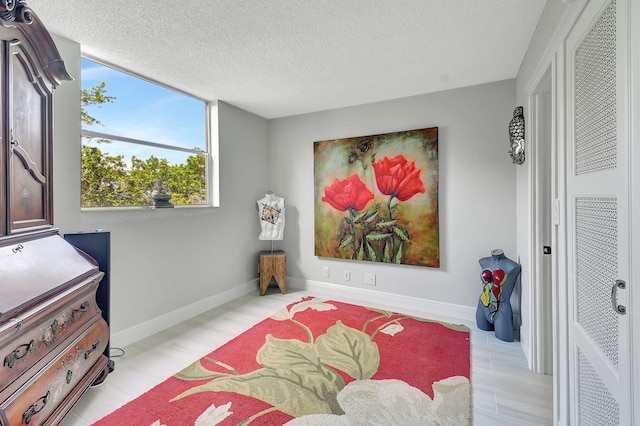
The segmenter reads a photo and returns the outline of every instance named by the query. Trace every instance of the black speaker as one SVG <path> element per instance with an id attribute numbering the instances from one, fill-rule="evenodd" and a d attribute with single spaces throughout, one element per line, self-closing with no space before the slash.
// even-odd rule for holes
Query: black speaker
<path id="1" fill-rule="evenodd" d="M 64 239 L 77 248 L 90 256 L 97 261 L 99 269 L 104 275 L 98 287 L 96 295 L 96 301 L 102 312 L 102 316 L 107 323 L 110 324 L 110 231 L 95 230 L 95 231 L 64 234 Z M 110 355 L 110 345 L 108 341 L 104 353 L 109 359 Z"/>

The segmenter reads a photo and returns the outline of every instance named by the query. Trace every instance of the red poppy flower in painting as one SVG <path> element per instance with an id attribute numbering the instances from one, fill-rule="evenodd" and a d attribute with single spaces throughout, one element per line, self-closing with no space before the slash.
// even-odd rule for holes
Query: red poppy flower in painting
<path id="1" fill-rule="evenodd" d="M 350 209 L 359 211 L 365 208 L 369 201 L 374 198 L 374 194 L 368 189 L 357 174 L 353 174 L 342 180 L 335 179 L 333 183 L 329 186 L 325 187 L 325 196 L 322 197 L 322 201 L 326 202 L 336 209 L 342 211 L 346 211 Z"/>
<path id="2" fill-rule="evenodd" d="M 425 193 L 424 184 L 420 177 L 421 170 L 415 168 L 415 162 L 408 162 L 403 155 L 398 155 L 392 159 L 385 157 L 383 160 L 374 162 L 373 167 L 375 171 L 376 182 L 379 189 L 383 194 L 398 198 L 401 201 L 405 201 L 411 198 L 418 193 Z"/>

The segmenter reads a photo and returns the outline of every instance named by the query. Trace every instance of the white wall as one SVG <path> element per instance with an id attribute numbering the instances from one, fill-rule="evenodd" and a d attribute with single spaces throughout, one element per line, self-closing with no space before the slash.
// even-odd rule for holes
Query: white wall
<path id="1" fill-rule="evenodd" d="M 287 221 L 283 246 L 287 253 L 287 275 L 295 280 L 317 281 L 475 308 L 480 291 L 478 259 L 489 255 L 492 249 L 502 248 L 511 259 L 516 257 L 516 169 L 507 153 L 509 141 L 507 128 L 515 106 L 515 86 L 513 80 L 505 81 L 355 107 L 270 120 L 270 168 L 277 171 L 272 174 L 272 188 L 286 199 Z M 440 269 L 402 265 L 393 265 L 314 257 L 313 180 L 313 141 L 439 126 L 440 187 L 439 192 L 441 264 Z M 377 286 L 373 287 L 364 284 L 364 272 L 371 272 L 377 275 Z M 351 282 L 343 282 L 343 271 L 351 271 Z M 325 265 L 332 273 L 328 279 L 322 276 Z"/>
<path id="2" fill-rule="evenodd" d="M 507 126 L 514 108 L 515 86 L 512 80 L 355 107 L 268 121 L 221 102 L 217 103 L 220 152 L 220 208 L 124 211 L 80 211 L 79 77 L 75 82 L 64 82 L 56 94 L 56 137 L 54 150 L 55 222 L 62 233 L 101 228 L 112 232 L 111 303 L 112 332 L 124 345 L 145 333 L 184 319 L 224 300 L 254 289 L 258 251 L 269 248 L 271 243 L 257 241 L 259 230 L 255 203 L 268 189 L 286 198 L 287 222 L 284 241 L 276 243 L 276 247 L 287 250 L 287 274 L 293 283 L 313 281 L 342 285 L 342 270 L 352 272 L 351 288 L 370 289 L 387 294 L 464 306 L 472 310 L 476 306 L 480 290 L 478 259 L 489 255 L 492 249 L 501 247 L 510 258 L 516 257 L 516 171 L 507 154 L 508 140 Z M 313 251 L 313 141 L 381 133 L 432 126 L 439 126 L 441 267 L 437 269 L 402 265 L 396 266 L 315 257 Z M 57 37 L 56 41 L 71 75 L 79 76 L 79 45 Z M 364 286 L 363 280 L 365 271 L 377 274 L 377 287 Z M 322 276 L 324 265 L 332 270 L 328 280 Z"/>
<path id="3" fill-rule="evenodd" d="M 221 102 L 212 110 L 218 114 L 220 157 L 220 208 L 80 212 L 80 82 L 79 45 L 56 36 L 55 40 L 70 73 L 77 79 L 73 82 L 65 82 L 56 90 L 55 107 L 54 183 L 55 198 L 54 220 L 61 233 L 91 230 L 99 228 L 111 231 L 112 258 L 111 273 L 111 323 L 112 335 L 154 320 L 160 328 L 168 322 L 180 320 L 184 313 L 171 317 L 170 313 L 195 305 L 187 315 L 219 303 L 222 297 L 211 297 L 225 293 L 230 297 L 246 293 L 255 283 L 259 250 L 267 248 L 267 243 L 258 241 L 259 227 L 255 203 L 269 188 L 267 184 L 270 170 L 265 159 L 268 155 L 268 124 L 266 120 Z M 122 345 L 137 337 L 132 335 L 121 339 Z M 164 321 L 157 321 L 158 317 L 168 316 Z"/>

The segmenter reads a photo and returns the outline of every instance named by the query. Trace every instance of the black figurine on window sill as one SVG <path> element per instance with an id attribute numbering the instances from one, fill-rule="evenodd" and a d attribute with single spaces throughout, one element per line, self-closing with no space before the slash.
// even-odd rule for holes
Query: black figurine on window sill
<path id="1" fill-rule="evenodd" d="M 155 208 L 172 208 L 175 206 L 169 202 L 172 196 L 171 193 L 167 192 L 163 184 L 162 179 L 157 179 L 156 184 L 151 194 L 151 197 L 153 201 Z"/>

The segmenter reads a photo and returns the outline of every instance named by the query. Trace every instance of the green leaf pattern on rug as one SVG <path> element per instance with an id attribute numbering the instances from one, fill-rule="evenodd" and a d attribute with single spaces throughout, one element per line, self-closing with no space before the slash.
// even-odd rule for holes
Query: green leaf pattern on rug
<path id="1" fill-rule="evenodd" d="M 373 340 L 379 331 L 393 336 L 404 329 L 399 323 L 408 316 L 392 319 L 396 315 L 390 311 L 370 309 L 379 314 L 366 321 L 362 331 L 347 326 L 340 320 L 315 339 L 309 327 L 294 319 L 296 313 L 309 309 L 318 311 L 335 310 L 336 306 L 316 298 L 299 302 L 274 314 L 271 318 L 278 321 L 289 321 L 303 328 L 308 337 L 308 342 L 294 339 L 279 339 L 268 333 L 265 342 L 256 355 L 256 360 L 263 367 L 242 375 L 231 366 L 215 360 L 208 360 L 226 368 L 230 373 L 211 372 L 198 361 L 177 374 L 177 378 L 188 380 L 212 379 L 207 383 L 191 388 L 170 400 L 175 401 L 200 392 L 231 392 L 259 399 L 271 405 L 276 409 L 295 417 L 313 414 L 326 414 L 343 415 L 344 411 L 338 402 L 338 395 L 345 387 L 345 382 L 336 370 L 342 371 L 358 381 L 372 379 L 380 366 L 380 353 L 377 345 Z M 390 320 L 369 334 L 367 328 L 372 322 L 385 318 Z M 430 321 L 419 318 L 414 318 L 421 321 Z"/>
<path id="2" fill-rule="evenodd" d="M 341 321 L 337 321 L 336 325 L 329 328 L 326 334 L 318 337 L 317 342 L 319 356 L 323 362 L 344 372 L 356 379 L 369 379 L 377 372 L 379 365 L 380 357 L 377 345 L 371 341 L 370 335 L 344 325 Z"/>
<path id="3" fill-rule="evenodd" d="M 210 370 L 204 367 L 201 362 L 197 360 L 187 367 L 175 375 L 175 377 L 184 380 L 201 380 L 227 376 L 229 373 L 222 373 Z M 204 357 L 209 361 L 218 365 L 236 374 L 240 374 L 236 370 L 226 364 L 211 358 Z"/>
<path id="4" fill-rule="evenodd" d="M 339 414 L 343 413 L 336 399 L 338 393 L 346 385 L 340 376 L 321 362 L 316 345 L 291 339 L 287 340 L 277 339 L 268 334 L 265 345 L 258 351 L 257 360 L 264 368 L 243 375 L 222 377 L 211 381 L 203 385 L 192 388 L 177 396 L 172 401 L 200 392 L 215 391 L 233 392 L 265 401 L 280 410 L 295 417 L 311 413 L 328 413 Z"/>

